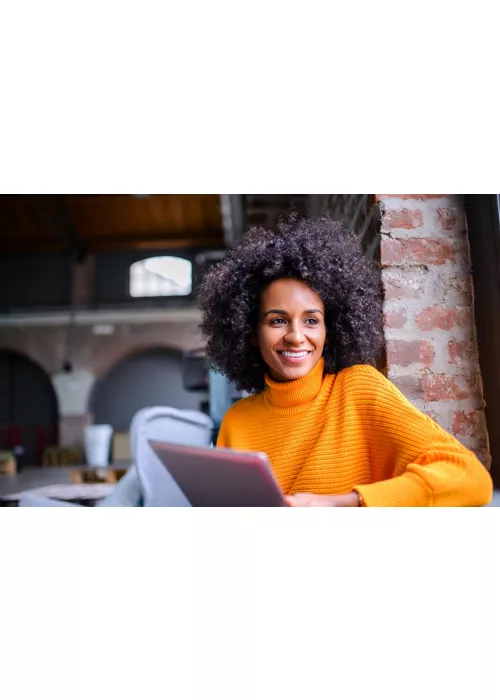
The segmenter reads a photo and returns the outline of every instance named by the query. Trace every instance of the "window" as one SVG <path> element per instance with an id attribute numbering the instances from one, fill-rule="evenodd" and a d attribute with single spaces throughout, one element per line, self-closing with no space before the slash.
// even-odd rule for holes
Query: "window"
<path id="1" fill-rule="evenodd" d="M 131 297 L 188 296 L 192 290 L 192 263 L 184 258 L 169 256 L 158 256 L 139 261 L 132 264 L 130 268 L 130 278 L 129 289 Z"/>

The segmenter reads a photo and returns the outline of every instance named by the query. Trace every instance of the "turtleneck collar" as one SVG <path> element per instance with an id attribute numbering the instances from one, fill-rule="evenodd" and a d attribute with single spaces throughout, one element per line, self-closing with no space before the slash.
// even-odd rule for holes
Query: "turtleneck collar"
<path id="1" fill-rule="evenodd" d="M 316 398 L 319 393 L 323 383 L 324 360 L 322 357 L 308 374 L 301 378 L 287 382 L 280 382 L 273 380 L 267 373 L 265 376 L 265 382 L 267 387 L 265 394 L 267 401 L 272 405 L 278 407 L 293 407 L 308 403 Z"/>

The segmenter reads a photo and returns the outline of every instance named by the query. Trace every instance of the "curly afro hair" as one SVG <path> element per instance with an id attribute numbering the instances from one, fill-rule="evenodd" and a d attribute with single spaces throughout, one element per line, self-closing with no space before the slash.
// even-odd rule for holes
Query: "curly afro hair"
<path id="1" fill-rule="evenodd" d="M 261 292 L 271 282 L 284 278 L 292 278 L 303 282 L 319 295 L 325 306 L 326 341 L 323 353 L 326 373 L 334 373 L 356 364 L 373 364 L 383 343 L 380 278 L 377 264 L 369 262 L 362 253 L 358 237 L 348 230 L 345 225 L 326 216 L 307 220 L 293 215 L 278 224 L 276 232 L 254 227 L 250 229 L 239 246 L 229 252 L 223 261 L 211 267 L 205 275 L 198 290 L 198 302 L 202 312 L 201 330 L 207 342 L 207 355 L 211 368 L 222 373 L 241 390 L 256 392 L 264 391 L 266 366 L 257 347 L 251 342 L 257 327 Z"/>

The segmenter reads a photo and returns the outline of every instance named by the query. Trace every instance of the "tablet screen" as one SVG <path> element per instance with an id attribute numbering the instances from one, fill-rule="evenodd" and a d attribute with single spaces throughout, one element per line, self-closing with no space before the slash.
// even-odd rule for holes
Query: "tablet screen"
<path id="1" fill-rule="evenodd" d="M 193 506 L 262 506 L 266 507 L 285 506 L 283 495 L 273 475 L 266 455 L 262 453 L 252 453 L 220 448 L 195 447 L 156 441 L 149 441 L 153 450 Z"/>

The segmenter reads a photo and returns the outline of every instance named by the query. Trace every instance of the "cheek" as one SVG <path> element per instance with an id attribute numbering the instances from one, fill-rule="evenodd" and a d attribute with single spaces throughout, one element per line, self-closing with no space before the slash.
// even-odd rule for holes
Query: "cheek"
<path id="1" fill-rule="evenodd" d="M 265 327 L 260 329 L 257 334 L 257 344 L 264 359 L 268 358 L 272 356 L 272 350 L 277 341 L 276 333 L 270 328 Z"/>
<path id="2" fill-rule="evenodd" d="M 327 330 L 323 329 L 314 334 L 314 342 L 317 348 L 322 350 L 323 349 L 326 342 L 326 331 Z"/>

